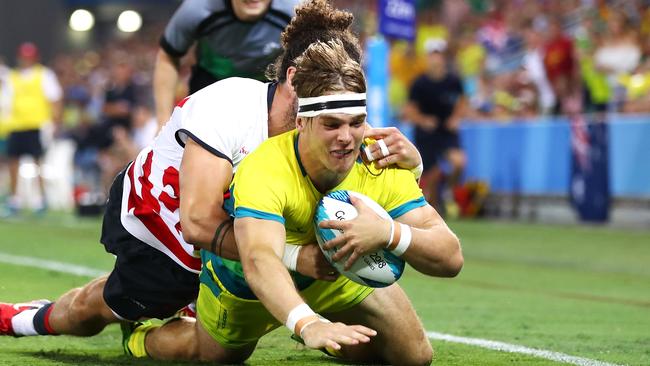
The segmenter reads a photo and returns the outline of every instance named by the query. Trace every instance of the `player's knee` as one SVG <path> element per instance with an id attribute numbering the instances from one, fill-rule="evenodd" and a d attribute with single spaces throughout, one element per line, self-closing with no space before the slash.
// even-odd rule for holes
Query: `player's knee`
<path id="1" fill-rule="evenodd" d="M 392 364 L 396 364 L 408 366 L 413 366 L 430 365 L 432 362 L 434 353 L 431 344 L 423 331 L 422 334 L 416 337 L 408 336 L 404 337 L 404 341 L 399 343 L 399 346 L 395 347 L 387 354 L 387 361 Z"/>
<path id="2" fill-rule="evenodd" d="M 418 346 L 414 348 L 410 354 L 404 356 L 403 362 L 399 364 L 416 366 L 431 365 L 433 358 L 434 353 L 430 343 L 428 342 L 421 342 Z"/>

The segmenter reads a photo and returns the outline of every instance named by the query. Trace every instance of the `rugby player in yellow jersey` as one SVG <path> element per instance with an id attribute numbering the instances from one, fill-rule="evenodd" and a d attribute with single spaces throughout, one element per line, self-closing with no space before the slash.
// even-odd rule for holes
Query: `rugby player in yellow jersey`
<path id="1" fill-rule="evenodd" d="M 310 279 L 287 270 L 281 261 L 285 244 L 308 244 L 315 240 L 312 220 L 318 200 L 329 191 L 343 189 L 361 192 L 385 207 L 395 221 L 382 219 L 360 201 L 352 200 L 360 213 L 356 219 L 344 222 L 328 221 L 321 226 L 344 230 L 344 234 L 326 245 L 339 247 L 339 257 L 351 253 L 351 260 L 359 256 L 399 242 L 399 255 L 418 271 L 431 276 L 452 277 L 458 274 L 463 264 L 459 241 L 435 210 L 426 203 L 410 171 L 391 167 L 379 170 L 365 166 L 358 158 L 365 128 L 365 79 L 360 65 L 348 57 L 340 41 L 315 42 L 299 57 L 287 73 L 299 98 L 297 130 L 274 137 L 263 143 L 242 162 L 231 185 L 235 218 L 234 229 L 242 263 L 228 261 L 206 251 L 202 252 L 203 269 L 197 306 L 202 344 L 207 344 L 206 335 L 211 336 L 214 348 L 226 352 L 228 362 L 242 362 L 252 353 L 260 337 L 284 323 L 311 348 L 325 349 L 331 354 L 351 361 L 411 365 L 430 364 L 433 352 L 422 325 L 408 299 L 398 284 L 377 290 L 357 284 L 342 276 L 333 282 Z M 391 225 L 401 232 L 401 241 L 392 234 Z"/>

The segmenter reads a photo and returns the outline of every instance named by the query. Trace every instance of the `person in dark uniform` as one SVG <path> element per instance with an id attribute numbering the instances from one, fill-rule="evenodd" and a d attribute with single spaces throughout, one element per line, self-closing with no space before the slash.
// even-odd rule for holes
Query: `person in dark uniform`
<path id="1" fill-rule="evenodd" d="M 295 13 L 294 7 L 299 4 L 299 0 L 187 0 L 182 3 L 169 22 L 161 39 L 155 67 L 153 84 L 156 112 L 156 116 L 160 126 L 166 123 L 173 109 L 179 73 L 180 60 L 196 42 L 196 63 L 192 69 L 189 85 L 189 95 L 216 81 L 234 76 L 245 77 L 265 81 L 264 74 L 267 67 L 280 54 L 280 35 Z"/>
<path id="2" fill-rule="evenodd" d="M 447 42 L 442 39 L 428 39 L 425 44 L 425 49 L 428 54 L 428 70 L 415 80 L 410 88 L 409 99 L 403 110 L 403 118 L 415 125 L 415 144 L 422 156 L 424 169 L 422 184 L 426 200 L 440 212 L 444 212 L 438 196 L 440 176 L 439 162 L 444 159 L 448 161 L 452 168 L 447 180 L 449 189 L 460 183 L 460 178 L 466 163 L 466 158 L 459 141 L 458 128 L 461 119 L 467 102 L 463 90 L 461 80 L 447 68 L 446 54 Z"/>

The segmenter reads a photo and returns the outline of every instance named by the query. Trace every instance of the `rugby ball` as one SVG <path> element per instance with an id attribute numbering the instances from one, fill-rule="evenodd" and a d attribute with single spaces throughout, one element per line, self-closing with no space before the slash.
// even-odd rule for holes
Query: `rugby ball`
<path id="1" fill-rule="evenodd" d="M 357 211 L 350 201 L 350 196 L 358 197 L 382 218 L 391 219 L 390 215 L 377 203 L 369 197 L 357 192 L 345 190 L 340 190 L 329 193 L 321 199 L 317 206 L 314 221 L 316 236 L 319 245 L 327 260 L 342 274 L 351 280 L 362 285 L 376 288 L 389 286 L 400 278 L 404 270 L 405 262 L 399 257 L 384 249 L 360 257 L 348 271 L 344 269 L 345 262 L 349 256 L 337 262 L 332 261 L 332 257 L 338 249 L 324 249 L 324 244 L 340 235 L 342 231 L 321 228 L 317 225 L 323 220 L 352 220 L 358 215 Z"/>

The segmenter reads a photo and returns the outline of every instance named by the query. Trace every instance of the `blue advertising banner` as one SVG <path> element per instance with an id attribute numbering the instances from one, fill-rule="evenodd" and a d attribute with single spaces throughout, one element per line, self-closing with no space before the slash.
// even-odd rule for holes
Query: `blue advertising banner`
<path id="1" fill-rule="evenodd" d="M 402 39 L 413 41 L 415 38 L 416 13 L 415 0 L 379 0 L 379 29 L 382 34 L 388 37 Z"/>

